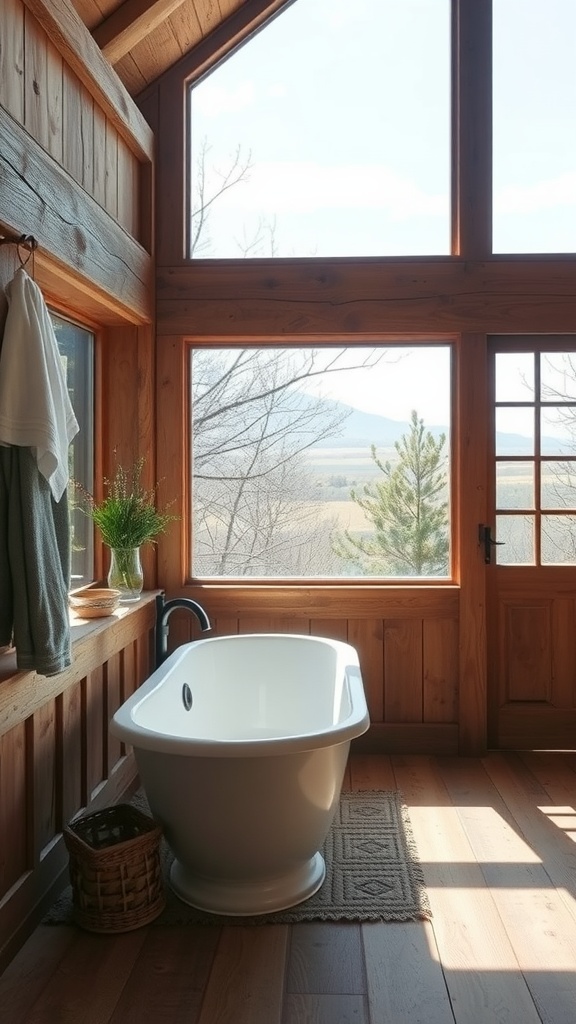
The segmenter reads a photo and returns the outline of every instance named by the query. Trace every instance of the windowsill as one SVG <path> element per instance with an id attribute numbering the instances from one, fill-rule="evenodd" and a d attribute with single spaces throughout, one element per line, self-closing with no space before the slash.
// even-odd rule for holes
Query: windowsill
<path id="1" fill-rule="evenodd" d="M 109 615 L 98 618 L 84 619 L 70 608 L 71 643 L 73 659 L 79 648 L 92 640 L 98 641 L 103 634 L 112 628 L 119 622 L 125 620 L 153 602 L 160 591 L 149 591 L 142 594 L 139 601 L 128 604 L 121 605 Z M 15 648 L 0 648 L 0 683 L 20 675 L 25 676 L 30 674 L 30 670 L 24 669 L 18 669 L 16 652 Z"/>

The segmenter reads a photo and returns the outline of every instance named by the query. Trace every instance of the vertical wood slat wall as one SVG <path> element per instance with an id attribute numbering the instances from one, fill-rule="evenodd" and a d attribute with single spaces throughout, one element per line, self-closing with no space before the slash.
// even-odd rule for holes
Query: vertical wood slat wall
<path id="1" fill-rule="evenodd" d="M 112 124 L 48 38 L 47 34 L 21 0 L 4 0 L 0 21 L 0 92 L 2 105 L 78 184 L 118 221 L 130 236 L 146 244 L 150 242 L 140 224 L 140 187 L 141 165 Z M 33 234 L 35 227 L 27 224 L 26 233 Z"/>
<path id="2" fill-rule="evenodd" d="M 123 620 L 116 621 L 104 640 L 105 625 L 99 629 L 99 643 L 92 645 L 88 636 L 75 643 L 71 668 L 48 680 L 31 672 L 0 680 L 0 872 L 0 971 L 64 881 L 68 858 L 62 835 L 63 826 L 79 812 L 88 812 L 115 803 L 136 777 L 135 762 L 124 746 L 109 736 L 108 723 L 115 711 L 150 674 L 153 663 L 154 602 L 151 598 Z"/>

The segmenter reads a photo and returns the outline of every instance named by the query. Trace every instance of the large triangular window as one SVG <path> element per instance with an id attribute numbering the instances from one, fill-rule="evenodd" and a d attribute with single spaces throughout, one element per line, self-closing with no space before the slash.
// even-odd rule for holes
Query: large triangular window
<path id="1" fill-rule="evenodd" d="M 446 254 L 450 253 L 450 0 L 316 0 L 297 0 L 193 87 L 190 94 L 190 164 L 189 255 L 197 258 L 377 256 Z"/>

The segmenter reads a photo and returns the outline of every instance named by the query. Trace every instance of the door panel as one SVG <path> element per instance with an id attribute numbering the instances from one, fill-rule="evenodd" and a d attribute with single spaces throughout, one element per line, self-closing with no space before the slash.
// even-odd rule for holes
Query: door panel
<path id="1" fill-rule="evenodd" d="M 551 749 L 576 747 L 576 400 L 576 337 L 568 336 L 490 338 L 491 427 L 489 489 L 494 538 L 500 544 L 490 548 L 490 562 L 487 566 L 489 701 L 489 746 L 499 748 Z"/>

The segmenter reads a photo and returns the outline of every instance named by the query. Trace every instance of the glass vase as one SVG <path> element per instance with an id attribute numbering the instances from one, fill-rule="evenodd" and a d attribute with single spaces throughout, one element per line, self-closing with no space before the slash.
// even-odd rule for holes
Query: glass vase
<path id="1" fill-rule="evenodd" d="M 140 556 L 140 547 L 134 548 L 110 548 L 110 566 L 107 579 L 109 587 L 120 591 L 120 601 L 125 603 L 138 601 L 143 588 L 143 573 Z"/>

